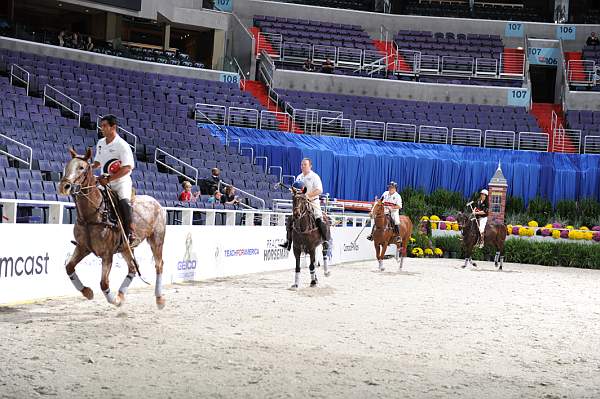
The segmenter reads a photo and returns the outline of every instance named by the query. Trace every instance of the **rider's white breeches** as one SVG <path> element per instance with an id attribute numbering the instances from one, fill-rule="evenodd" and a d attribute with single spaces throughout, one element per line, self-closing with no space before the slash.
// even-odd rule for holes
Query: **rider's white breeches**
<path id="1" fill-rule="evenodd" d="M 481 234 L 483 234 L 485 230 L 485 226 L 486 228 L 488 218 L 486 217 L 481 217 L 479 220 L 479 229 Z"/>
<path id="2" fill-rule="evenodd" d="M 400 224 L 400 217 L 399 210 L 390 210 L 390 214 L 396 226 Z"/>
<path id="3" fill-rule="evenodd" d="M 111 189 L 117 193 L 119 199 L 124 199 L 131 200 L 132 192 L 132 180 L 130 176 L 125 176 L 109 184 Z"/>
<path id="4" fill-rule="evenodd" d="M 315 218 L 318 219 L 322 219 L 323 217 L 322 208 L 321 210 L 320 201 L 318 198 L 310 202 L 313 208 L 313 213 Z"/>

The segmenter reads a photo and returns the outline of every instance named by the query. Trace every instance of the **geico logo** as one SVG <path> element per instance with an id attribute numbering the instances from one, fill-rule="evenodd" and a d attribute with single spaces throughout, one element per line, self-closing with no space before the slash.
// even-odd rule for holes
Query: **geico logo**
<path id="1" fill-rule="evenodd" d="M 184 261 L 178 262 L 177 266 L 177 270 L 192 270 L 196 269 L 196 261 L 194 260 L 190 261 Z"/>
<path id="2" fill-rule="evenodd" d="M 226 257 L 241 256 L 245 256 L 258 255 L 259 253 L 259 249 L 255 248 L 251 248 L 249 249 L 241 249 L 225 250 L 224 253 Z"/>
<path id="3" fill-rule="evenodd" d="M 48 274 L 48 266 L 49 256 L 47 252 L 44 256 L 10 257 L 0 257 L 0 278 L 17 277 L 24 275 L 31 275 Z"/>

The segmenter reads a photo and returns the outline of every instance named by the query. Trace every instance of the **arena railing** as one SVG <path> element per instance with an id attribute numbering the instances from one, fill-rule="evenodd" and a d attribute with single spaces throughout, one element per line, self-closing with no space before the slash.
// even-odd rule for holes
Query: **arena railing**
<path id="1" fill-rule="evenodd" d="M 569 60 L 567 64 L 567 76 L 568 84 L 575 86 L 594 86 L 596 83 L 596 65 L 595 61 L 589 60 Z"/>
<path id="2" fill-rule="evenodd" d="M 4 134 L 0 133 L 0 141 L 4 140 L 10 143 L 26 150 L 29 154 L 29 158 L 25 159 L 21 158 L 21 154 L 13 154 L 8 151 L 8 145 L 6 151 L 0 148 L 0 154 L 4 154 L 10 158 L 27 165 L 29 169 L 32 169 L 33 153 L 32 147 L 27 145 Z"/>
<path id="3" fill-rule="evenodd" d="M 456 75 L 463 76 L 473 76 L 474 72 L 474 59 L 470 57 L 446 56 L 441 56 L 441 75 L 448 75 L 452 76 Z"/>
<path id="4" fill-rule="evenodd" d="M 540 152 L 549 152 L 549 134 L 544 132 L 545 133 L 535 132 L 519 132 L 518 143 L 517 149 L 522 150 Z"/>
<path id="5" fill-rule="evenodd" d="M 233 56 L 233 61 L 235 65 L 237 72 L 240 78 L 240 88 L 243 90 L 245 90 L 246 84 L 246 76 L 243 70 L 239 64 L 237 59 L 234 57 Z"/>
<path id="6" fill-rule="evenodd" d="M 522 55 L 512 53 L 504 53 L 504 52 L 500 54 L 499 77 L 502 78 L 515 78 L 524 79 L 525 75 L 526 67 L 526 59 L 525 54 L 527 54 L 527 47 Z"/>
<path id="7" fill-rule="evenodd" d="M 364 139 L 385 140 L 385 134 L 386 126 L 385 122 L 372 121 L 360 120 L 354 120 L 354 131 L 353 138 Z"/>
<path id="8" fill-rule="evenodd" d="M 493 58 L 475 58 L 475 70 L 474 75 L 477 76 L 494 77 L 498 76 L 498 60 Z"/>
<path id="9" fill-rule="evenodd" d="M 241 193 L 243 194 L 248 198 L 249 198 L 253 199 L 257 201 L 262 205 L 259 209 L 263 210 L 266 209 L 266 204 L 265 200 L 254 195 L 241 189 L 238 187 L 228 183 L 224 182 L 221 180 L 219 183 L 218 190 L 221 191 L 221 187 L 220 186 L 230 187 L 235 188 L 236 191 Z M 243 207 L 247 209 L 257 209 L 240 201 L 240 203 L 239 204 Z"/>
<path id="10" fill-rule="evenodd" d="M 583 143 L 583 153 L 586 154 L 600 154 L 600 136 L 598 135 L 588 135 L 590 136 L 585 136 Z"/>
<path id="11" fill-rule="evenodd" d="M 443 127 L 422 125 L 419 128 L 418 143 L 437 144 L 448 144 L 448 127 Z"/>
<path id="12" fill-rule="evenodd" d="M 258 128 L 259 124 L 259 114 L 258 110 L 254 109 L 237 107 L 229 107 L 227 114 L 227 123 L 229 126 L 233 126 L 251 128 Z"/>
<path id="13" fill-rule="evenodd" d="M 482 132 L 480 129 L 460 128 L 451 128 L 450 144 L 464 146 L 481 147 L 482 137 Z"/>
<path id="14" fill-rule="evenodd" d="M 353 68 L 360 67 L 363 63 L 363 49 L 348 48 L 340 47 L 337 49 L 335 63 L 336 66 L 342 68 Z"/>
<path id="15" fill-rule="evenodd" d="M 339 117 L 331 118 L 329 117 L 321 117 L 320 123 L 319 134 L 322 135 L 342 137 L 351 137 L 352 133 L 352 120 Z"/>
<path id="16" fill-rule="evenodd" d="M 333 62 L 337 59 L 337 48 L 333 46 L 319 45 L 313 45 L 313 62 L 318 63 L 322 63 L 328 59 Z"/>
<path id="17" fill-rule="evenodd" d="M 395 123 L 388 122 L 386 125 L 386 135 L 385 140 L 388 141 L 416 142 L 417 138 L 417 126 L 413 124 L 409 124 Z"/>
<path id="18" fill-rule="evenodd" d="M 225 125 L 227 120 L 227 107 L 219 105 L 215 105 L 202 103 L 196 103 L 194 109 L 195 118 L 196 122 L 201 123 L 209 123 L 217 125 Z"/>
<path id="19" fill-rule="evenodd" d="M 155 150 L 154 159 L 154 163 L 163 167 L 191 181 L 195 186 L 198 181 L 198 169 L 180 159 L 157 147 Z M 178 170 L 173 166 L 168 164 L 168 160 L 171 160 L 182 166 L 182 171 Z M 194 172 L 193 176 L 186 174 L 188 168 Z M 160 154 L 164 157 L 164 161 L 158 158 Z"/>
<path id="20" fill-rule="evenodd" d="M 43 96 L 43 102 L 46 107 L 48 105 L 46 100 L 49 100 L 76 116 L 78 120 L 78 127 L 81 123 L 82 109 L 82 104 L 78 102 L 64 93 L 50 85 L 46 84 L 44 87 Z"/>
<path id="21" fill-rule="evenodd" d="M 290 131 L 290 119 L 288 114 L 284 112 L 280 112 L 272 111 L 262 110 L 260 114 L 260 129 L 269 130 Z"/>
<path id="22" fill-rule="evenodd" d="M 575 129 L 565 129 L 561 123 L 553 131 L 552 149 L 554 152 L 571 153 L 581 153 L 581 138 L 582 134 L 581 130 Z"/>
<path id="23" fill-rule="evenodd" d="M 267 51 L 270 56 L 275 59 L 281 59 L 282 53 L 282 49 L 283 39 L 281 34 L 260 32 L 258 34 L 258 47 L 259 51 Z"/>
<path id="24" fill-rule="evenodd" d="M 132 149 L 134 153 L 136 152 L 138 140 L 138 136 L 125 129 L 118 125 L 117 130 L 117 131 L 122 138 L 126 140 L 129 145 Z M 96 128 L 98 132 L 101 132 L 100 121 L 103 116 L 99 115 L 98 114 L 96 121 Z M 131 144 L 127 139 L 129 138 L 133 140 L 133 144 Z"/>
<path id="25" fill-rule="evenodd" d="M 421 63 L 421 52 L 416 50 L 398 49 L 396 44 L 394 41 L 394 46 L 396 46 L 396 59 L 395 66 L 394 70 L 399 74 L 404 75 L 409 75 L 413 76 L 419 74 L 421 69 L 420 65 Z"/>
<path id="26" fill-rule="evenodd" d="M 494 130 L 485 130 L 484 134 L 483 145 L 484 148 L 506 149 L 511 150 L 515 150 L 515 142 L 516 134 L 514 131 Z"/>
<path id="27" fill-rule="evenodd" d="M 307 59 L 312 59 L 312 45 L 307 43 L 291 42 L 284 42 L 282 48 L 282 60 L 285 62 L 289 62 L 302 63 Z"/>
<path id="28" fill-rule="evenodd" d="M 30 74 L 28 71 L 16 64 L 11 64 L 10 69 L 10 85 L 14 85 L 15 80 L 26 86 L 26 93 L 29 97 L 30 93 Z"/>

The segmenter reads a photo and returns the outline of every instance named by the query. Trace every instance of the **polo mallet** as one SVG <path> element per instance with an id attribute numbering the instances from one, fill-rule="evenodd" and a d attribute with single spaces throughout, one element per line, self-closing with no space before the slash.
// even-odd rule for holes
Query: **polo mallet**
<path id="1" fill-rule="evenodd" d="M 142 276 L 140 270 L 139 266 L 129 242 L 127 235 L 125 233 L 121 218 L 114 204 L 111 196 L 109 191 L 108 197 L 112 207 L 117 217 L 118 224 L 122 235 L 124 238 L 125 245 L 132 258 L 134 266 L 139 277 L 145 284 L 150 285 Z"/>
<path id="2" fill-rule="evenodd" d="M 363 226 L 363 227 L 357 236 L 352 243 L 355 244 L 356 242 L 359 238 L 363 232 L 366 227 L 367 227 L 365 223 Z"/>

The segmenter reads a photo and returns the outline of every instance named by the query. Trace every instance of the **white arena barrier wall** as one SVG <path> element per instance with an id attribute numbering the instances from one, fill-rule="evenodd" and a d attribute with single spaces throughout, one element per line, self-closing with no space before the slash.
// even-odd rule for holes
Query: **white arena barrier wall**
<path id="1" fill-rule="evenodd" d="M 167 284 L 278 270 L 292 270 L 295 264 L 294 255 L 278 246 L 285 238 L 285 226 L 167 226 L 163 256 L 164 262 L 163 283 Z M 65 265 L 73 250 L 73 225 L 31 224 L 0 224 L 0 305 L 14 304 L 65 296 L 79 296 L 65 272 Z M 330 253 L 330 265 L 349 262 L 375 259 L 373 244 L 366 239 L 370 227 L 365 228 L 359 239 L 352 243 L 363 227 L 331 227 L 333 243 Z M 100 289 L 101 260 L 90 253 L 76 268 L 83 284 L 93 289 L 97 299 L 103 299 Z M 135 251 L 143 278 L 154 285 L 155 279 L 154 263 L 148 243 L 143 243 Z M 115 255 L 110 278 L 111 289 L 116 291 L 127 273 L 127 266 L 120 255 Z M 131 287 L 142 287 L 147 286 L 137 277 Z M 308 284 L 308 271 L 303 271 L 302 280 Z M 335 279 L 335 269 L 333 267 L 331 279 Z M 290 283 L 293 277 L 290 273 Z"/>

